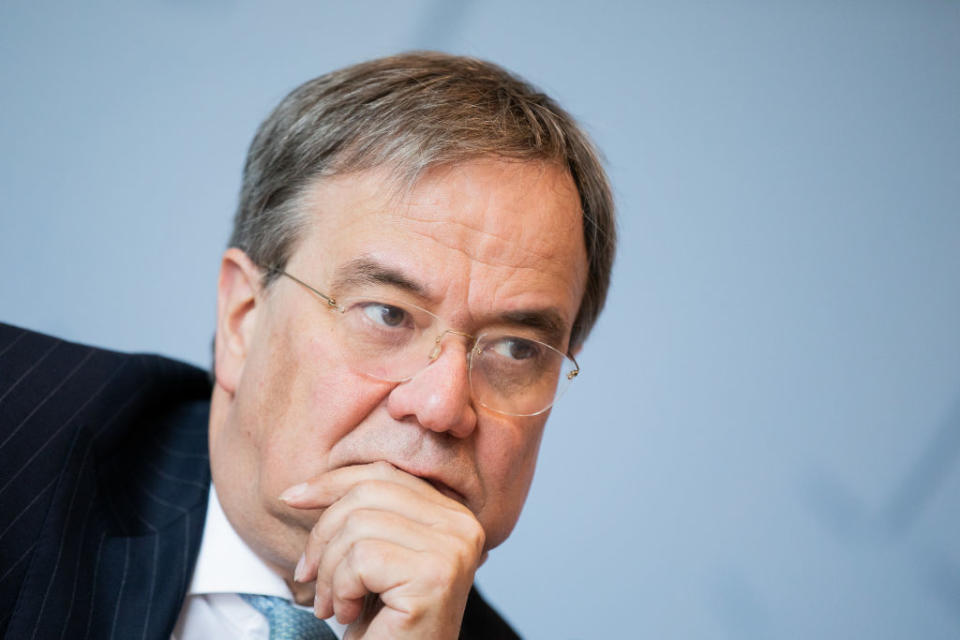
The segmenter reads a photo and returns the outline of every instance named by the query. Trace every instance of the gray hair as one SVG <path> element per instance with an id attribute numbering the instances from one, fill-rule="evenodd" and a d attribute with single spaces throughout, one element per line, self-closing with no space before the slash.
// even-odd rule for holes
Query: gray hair
<path id="1" fill-rule="evenodd" d="M 487 156 L 556 163 L 568 168 L 580 196 L 588 264 L 587 285 L 570 337 L 571 349 L 583 343 L 605 303 L 615 251 L 616 236 L 612 193 L 595 149 L 573 118 L 550 98 L 497 65 L 477 59 L 432 52 L 414 52 L 361 63 L 315 78 L 294 89 L 259 127 L 248 152 L 230 246 L 241 248 L 258 266 L 284 268 L 308 219 L 300 200 L 315 179 L 386 166 L 410 184 L 430 168 Z M 277 274 L 267 269 L 263 283 L 268 286 Z"/>

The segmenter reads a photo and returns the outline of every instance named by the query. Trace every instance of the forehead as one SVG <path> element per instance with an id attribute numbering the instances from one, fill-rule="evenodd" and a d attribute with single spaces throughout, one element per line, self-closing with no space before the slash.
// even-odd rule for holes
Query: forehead
<path id="1" fill-rule="evenodd" d="M 579 197 L 569 172 L 553 164 L 486 159 L 430 170 L 410 189 L 400 190 L 388 171 L 377 169 L 319 180 L 308 190 L 304 203 L 310 222 L 289 265 L 326 287 L 339 269 L 361 258 L 394 269 L 421 286 L 423 297 L 432 305 L 460 306 L 465 314 L 507 311 L 531 305 L 558 307 L 571 324 L 583 293 L 586 275 L 586 260 Z"/>

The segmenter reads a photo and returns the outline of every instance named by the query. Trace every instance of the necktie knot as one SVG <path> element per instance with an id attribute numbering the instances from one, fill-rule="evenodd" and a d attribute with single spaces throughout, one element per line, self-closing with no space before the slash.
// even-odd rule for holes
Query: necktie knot
<path id="1" fill-rule="evenodd" d="M 249 594 L 240 594 L 242 598 L 267 618 L 270 632 L 269 640 L 336 640 L 336 636 L 325 622 L 317 618 L 309 612 L 297 608 L 289 601 L 279 597 Z"/>

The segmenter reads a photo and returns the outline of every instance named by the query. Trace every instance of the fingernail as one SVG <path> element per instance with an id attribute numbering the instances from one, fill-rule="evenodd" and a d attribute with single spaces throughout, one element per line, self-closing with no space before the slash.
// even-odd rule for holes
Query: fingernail
<path id="1" fill-rule="evenodd" d="M 299 582 L 303 582 L 305 577 L 306 569 L 306 561 L 305 554 L 302 554 L 299 559 L 295 569 L 294 577 L 294 581 Z"/>
<path id="2" fill-rule="evenodd" d="M 289 488 L 282 493 L 279 498 L 282 501 L 288 501 L 297 499 L 305 493 L 308 485 L 305 482 L 300 484 L 296 485 Z"/>

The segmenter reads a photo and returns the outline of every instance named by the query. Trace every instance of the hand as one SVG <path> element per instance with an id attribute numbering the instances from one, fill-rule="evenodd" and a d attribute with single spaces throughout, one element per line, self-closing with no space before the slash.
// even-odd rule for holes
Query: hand
<path id="1" fill-rule="evenodd" d="M 305 583 L 316 580 L 315 614 L 322 619 L 335 614 L 339 622 L 350 625 L 345 639 L 412 638 L 457 638 L 473 576 L 482 559 L 485 538 L 483 528 L 470 510 L 423 480 L 384 462 L 338 468 L 290 489 L 280 497 L 287 505 L 299 509 L 325 509 L 309 535 L 304 554 L 297 568 L 295 581 Z"/>

